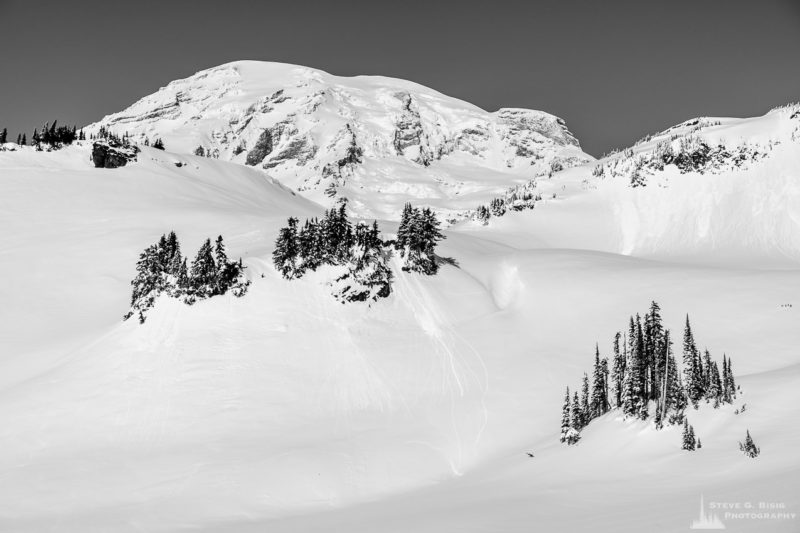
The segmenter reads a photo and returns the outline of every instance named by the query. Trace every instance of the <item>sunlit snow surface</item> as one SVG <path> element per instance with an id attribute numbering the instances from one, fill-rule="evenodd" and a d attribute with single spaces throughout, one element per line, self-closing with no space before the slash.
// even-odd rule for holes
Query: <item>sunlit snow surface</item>
<path id="1" fill-rule="evenodd" d="M 771 156 L 745 170 L 715 175 L 664 176 L 664 186 L 629 189 L 625 183 L 591 178 L 592 163 L 558 173 L 542 184 L 545 200 L 532 211 L 492 219 L 487 227 L 470 221 L 450 228 L 440 252 L 459 261 L 432 278 L 396 272 L 393 296 L 372 305 L 341 305 L 331 297 L 322 272 L 289 283 L 269 265 L 273 239 L 288 216 L 313 217 L 324 209 L 251 168 L 200 157 L 144 149 L 137 163 L 115 171 L 91 168 L 88 145 L 52 153 L 0 152 L 0 521 L 1 531 L 304 531 L 610 531 L 685 531 L 698 516 L 698 502 L 782 502 L 785 512 L 800 512 L 800 326 L 800 143 L 791 144 L 787 113 L 717 125 L 726 137 L 781 137 Z M 704 448 L 694 453 L 681 451 L 679 427 L 656 431 L 649 422 L 623 420 L 613 412 L 590 424 L 575 448 L 557 443 L 564 386 L 574 388 L 593 360 L 595 341 L 607 357 L 614 333 L 625 327 L 629 314 L 645 311 L 652 299 L 661 304 L 665 321 L 679 341 L 686 312 L 691 316 L 697 341 L 718 359 L 730 355 L 743 393 L 732 406 L 687 411 Z M 205 238 L 223 234 L 232 257 L 242 256 L 253 285 L 245 298 L 218 297 L 189 306 L 160 299 L 144 325 L 123 321 L 138 252 L 173 228 L 191 257 Z M 800 520 L 727 519 L 715 510 L 731 531 L 798 531 Z M 763 452 L 753 461 L 737 448 L 748 428 Z M 383 198 L 364 193 L 360 201 L 379 205 Z M 393 232 L 394 222 L 380 221 L 383 231 Z"/>

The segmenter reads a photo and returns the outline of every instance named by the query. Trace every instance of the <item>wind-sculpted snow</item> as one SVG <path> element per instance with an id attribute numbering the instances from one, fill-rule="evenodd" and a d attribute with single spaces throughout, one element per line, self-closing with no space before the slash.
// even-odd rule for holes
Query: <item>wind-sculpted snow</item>
<path id="1" fill-rule="evenodd" d="M 173 82 L 153 94 L 87 128 L 90 133 L 102 126 L 119 133 L 129 132 L 134 138 L 161 137 L 172 152 L 194 153 L 198 148 L 214 157 L 261 168 L 284 183 L 323 203 L 331 196 L 348 196 L 365 216 L 397 216 L 405 202 L 424 199 L 445 214 L 472 207 L 491 198 L 491 194 L 535 176 L 559 161 L 568 166 L 594 159 L 584 153 L 561 119 L 540 111 L 507 108 L 491 113 L 411 82 L 374 76 L 339 77 L 309 68 L 282 64 L 245 61 L 222 65 Z M 353 149 L 364 155 L 357 163 L 351 156 Z M 373 197 L 384 194 L 380 203 Z"/>

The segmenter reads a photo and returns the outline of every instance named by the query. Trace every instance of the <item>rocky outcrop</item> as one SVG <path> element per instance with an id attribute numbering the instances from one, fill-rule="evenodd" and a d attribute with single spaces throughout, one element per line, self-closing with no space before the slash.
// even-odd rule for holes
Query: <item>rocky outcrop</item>
<path id="1" fill-rule="evenodd" d="M 410 93 L 401 93 L 396 96 L 402 101 L 402 111 L 396 122 L 396 128 L 394 132 L 393 145 L 398 155 L 404 155 L 425 166 L 431 165 L 432 157 L 426 142 L 420 114 Z"/>
<path id="2" fill-rule="evenodd" d="M 246 160 L 246 164 L 250 166 L 255 166 L 262 162 L 266 156 L 268 156 L 273 150 L 273 139 L 272 134 L 269 129 L 265 129 L 258 139 L 253 149 L 248 154 Z"/>
<path id="3" fill-rule="evenodd" d="M 124 166 L 129 162 L 136 161 L 138 149 L 135 147 L 124 146 L 112 141 L 101 140 L 93 142 L 91 160 L 96 168 L 118 168 Z"/>
<path id="4" fill-rule="evenodd" d="M 322 178 L 330 182 L 326 191 L 329 196 L 335 195 L 335 188 L 344 186 L 347 178 L 353 175 L 355 167 L 363 162 L 364 151 L 357 143 L 355 134 L 348 123 L 342 136 L 350 139 L 343 157 L 325 165 L 322 171 Z"/>

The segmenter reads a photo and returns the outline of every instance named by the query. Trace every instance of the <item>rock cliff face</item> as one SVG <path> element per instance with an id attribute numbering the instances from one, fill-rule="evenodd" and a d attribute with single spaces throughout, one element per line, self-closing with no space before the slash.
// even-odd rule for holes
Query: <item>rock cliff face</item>
<path id="1" fill-rule="evenodd" d="M 554 162 L 564 167 L 592 160 L 580 147 L 561 119 L 543 112 L 523 109 L 503 109 L 492 113 L 408 81 L 373 76 L 339 77 L 306 67 L 260 62 L 237 62 L 206 70 L 170 84 L 119 113 L 108 116 L 88 128 L 89 133 L 103 126 L 114 132 L 127 132 L 134 137 L 163 138 L 171 151 L 205 154 L 263 169 L 287 185 L 318 201 L 328 201 L 327 196 L 348 195 L 355 210 L 366 215 L 395 216 L 406 201 L 423 202 L 445 211 L 474 206 L 495 193 L 550 171 Z"/>
<path id="2" fill-rule="evenodd" d="M 137 150 L 132 147 L 124 147 L 115 143 L 107 141 L 97 141 L 93 143 L 91 157 L 93 163 L 96 168 L 106 168 L 111 169 L 121 167 L 136 159 Z"/>

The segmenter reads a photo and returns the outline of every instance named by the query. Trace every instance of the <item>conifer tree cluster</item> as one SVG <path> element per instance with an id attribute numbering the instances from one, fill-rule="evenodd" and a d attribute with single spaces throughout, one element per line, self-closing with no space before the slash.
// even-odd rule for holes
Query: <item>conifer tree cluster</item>
<path id="1" fill-rule="evenodd" d="M 445 238 L 439 228 L 440 224 L 435 214 L 430 208 L 421 209 L 412 207 L 410 203 L 406 203 L 402 213 L 395 246 L 404 260 L 403 270 L 417 272 L 429 275 L 435 275 L 438 271 L 439 266 L 436 259 L 435 249 L 438 242 Z"/>
<path id="2" fill-rule="evenodd" d="M 218 236 L 213 247 L 209 238 L 204 242 L 191 265 L 187 267 L 187 258 L 182 255 L 178 238 L 173 231 L 167 235 L 162 235 L 158 242 L 148 247 L 141 253 L 136 266 L 136 275 L 132 282 L 131 309 L 124 317 L 124 321 L 136 314 L 140 323 L 146 321 L 146 313 L 154 304 L 157 297 L 162 294 L 177 298 L 190 305 L 198 300 L 224 294 L 230 290 L 236 297 L 244 296 L 251 282 L 244 278 L 244 268 L 241 259 L 234 263 L 228 260 L 222 236 Z"/>
<path id="3" fill-rule="evenodd" d="M 377 223 L 370 225 L 360 222 L 354 226 L 348 218 L 346 198 L 342 198 L 335 206 L 326 212 L 322 220 L 314 219 L 305 221 L 302 228 L 298 229 L 298 219 L 291 217 L 287 225 L 279 231 L 273 254 L 273 264 L 285 279 L 301 278 L 308 270 L 315 271 L 323 265 L 343 266 L 346 271 L 336 279 L 337 290 L 334 295 L 343 301 L 358 301 L 375 300 L 389 296 L 394 275 L 388 265 L 390 253 L 384 246 Z"/>
<path id="4" fill-rule="evenodd" d="M 601 358 L 598 346 L 596 346 L 592 377 L 584 373 L 580 396 L 575 392 L 569 407 L 569 428 L 579 432 L 593 419 L 616 407 L 626 415 L 646 420 L 651 416 L 659 428 L 666 422 L 674 424 L 684 421 L 684 411 L 689 404 L 695 407 L 703 400 L 716 408 L 725 403 L 732 403 L 737 395 L 731 360 L 723 355 L 722 372 L 708 350 L 698 351 L 687 315 L 683 340 L 682 373 L 674 355 L 670 331 L 663 326 L 660 306 L 653 301 L 643 319 L 640 315 L 630 317 L 626 333 L 618 332 L 614 336 L 611 359 Z M 562 415 L 561 442 L 566 442 L 565 419 Z"/>
<path id="5" fill-rule="evenodd" d="M 760 448 L 756 446 L 748 430 L 747 429 L 745 443 L 739 442 L 739 446 L 740 450 L 747 456 L 751 458 L 757 457 L 760 453 Z"/>
<path id="6" fill-rule="evenodd" d="M 121 147 L 128 148 L 132 146 L 132 143 L 129 134 L 126 132 L 120 136 L 103 126 L 101 126 L 96 134 L 91 134 L 91 140 L 106 140 L 111 147 Z"/>
<path id="7" fill-rule="evenodd" d="M 77 140 L 86 140 L 83 130 L 78 131 L 75 125 L 71 127 L 63 126 L 59 126 L 55 120 L 52 124 L 46 123 L 40 130 L 36 127 L 31 137 L 31 141 L 30 145 L 35 147 L 39 150 L 56 150 L 71 144 Z M 28 145 L 28 138 L 26 133 L 19 133 L 16 138 L 16 144 L 22 146 Z M 3 128 L 0 132 L 0 145 L 8 142 L 8 132 L 7 128 Z"/>

